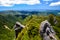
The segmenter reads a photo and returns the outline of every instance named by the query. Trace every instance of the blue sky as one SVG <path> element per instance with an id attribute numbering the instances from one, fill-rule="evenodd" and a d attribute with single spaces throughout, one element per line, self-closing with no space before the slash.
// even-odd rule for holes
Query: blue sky
<path id="1" fill-rule="evenodd" d="M 60 0 L 0 0 L 0 11 L 9 10 L 34 10 L 32 11 L 37 10 L 42 10 L 40 9 L 45 10 L 60 10 Z"/>

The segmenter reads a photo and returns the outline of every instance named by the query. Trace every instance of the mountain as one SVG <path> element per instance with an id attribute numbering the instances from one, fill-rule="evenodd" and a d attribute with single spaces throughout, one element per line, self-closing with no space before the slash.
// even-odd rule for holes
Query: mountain
<path id="1" fill-rule="evenodd" d="M 49 15 L 49 14 L 60 15 L 59 12 L 60 14 L 60 11 L 58 10 L 46 10 L 38 11 L 40 10 L 30 11 L 23 11 L 25 10 L 21 11 L 19 11 L 15 10 L 17 11 L 9 10 L 7 11 L 0 11 L 0 14 L 8 14 L 17 15 L 15 14 L 22 15 L 30 15 L 34 14 L 39 15 Z"/>
<path id="2" fill-rule="evenodd" d="M 24 29 L 24 30 L 23 29 L 22 32 L 17 39 L 19 39 L 20 40 L 21 37 L 23 40 L 29 40 L 30 39 L 30 40 L 40 40 L 41 38 L 39 33 L 39 26 L 40 26 L 40 24 L 42 21 L 45 20 L 48 16 L 46 17 L 44 16 L 44 17 L 42 16 L 41 18 L 40 15 L 47 15 L 47 14 L 51 14 L 51 12 L 55 13 L 55 12 L 58 13 L 59 11 L 51 11 L 49 10 L 49 11 L 45 11 L 43 12 L 43 11 L 11 11 L 9 10 L 9 11 L 2 11 L 0 12 L 0 40 L 14 40 L 15 39 L 15 32 L 13 28 L 14 25 L 14 26 L 16 21 L 18 21 L 27 27 L 29 28 L 26 30 Z M 60 17 L 56 17 L 58 22 L 57 25 L 54 25 L 54 30 L 56 31 L 56 36 L 57 36 L 57 38 L 60 38 L 60 31 L 59 31 L 60 30 Z M 4 27 L 4 25 L 11 29 L 12 31 L 9 30 Z M 32 15 L 32 14 L 36 14 L 36 15 Z M 38 17 L 38 14 L 39 14 L 39 17 Z M 25 14 L 27 13 L 28 15 Z M 20 35 L 23 34 L 22 36 Z M 11 15 L 11 14 L 13 14 Z M 23 14 L 24 13 L 24 14 Z M 32 15 L 32 16 L 31 15 Z"/>

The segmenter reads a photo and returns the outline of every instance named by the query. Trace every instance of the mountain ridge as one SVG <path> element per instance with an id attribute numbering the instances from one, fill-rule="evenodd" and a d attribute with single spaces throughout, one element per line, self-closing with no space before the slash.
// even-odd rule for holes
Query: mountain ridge
<path id="1" fill-rule="evenodd" d="M 51 14 L 58 15 L 59 12 L 60 14 L 60 10 L 47 10 L 37 11 L 39 10 L 35 11 L 37 10 L 33 11 L 23 11 L 25 10 L 21 11 L 15 10 L 17 11 L 13 10 L 6 10 L 4 11 L 0 11 L 0 14 L 9 14 L 16 15 L 14 14 L 24 15 L 28 15 L 37 14 L 35 15 L 40 14 L 48 14 L 46 15 Z"/>

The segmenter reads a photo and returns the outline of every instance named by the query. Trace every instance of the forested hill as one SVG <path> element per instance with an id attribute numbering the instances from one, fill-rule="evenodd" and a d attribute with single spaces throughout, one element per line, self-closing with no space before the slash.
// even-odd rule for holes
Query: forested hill
<path id="1" fill-rule="evenodd" d="M 60 11 L 56 10 L 51 10 L 39 11 L 17 11 L 10 10 L 6 11 L 0 11 L 0 14 L 9 14 L 16 15 L 14 14 L 25 15 L 30 15 L 34 14 L 39 15 L 50 15 L 48 14 L 60 15 Z"/>
<path id="2" fill-rule="evenodd" d="M 11 40 L 15 39 L 15 35 L 13 27 L 15 25 L 16 21 L 18 21 L 22 23 L 25 17 L 28 17 L 24 15 L 18 15 L 20 16 L 16 15 L 7 14 L 9 15 L 4 14 L 0 14 L 0 40 Z"/>
<path id="3" fill-rule="evenodd" d="M 22 30 L 22 33 L 20 33 L 18 37 L 17 40 L 19 40 L 21 38 L 22 40 L 30 40 L 31 39 L 31 40 L 40 40 L 41 38 L 39 33 L 39 26 L 40 26 L 40 24 L 42 21 L 48 18 L 48 16 L 43 16 L 43 15 L 46 15 L 45 12 L 43 12 L 41 13 L 39 12 L 39 17 L 38 14 L 36 13 L 37 15 L 35 15 L 35 13 L 34 14 L 30 14 L 30 12 L 29 13 L 30 15 L 27 15 L 28 13 L 26 15 L 25 14 L 23 15 L 20 11 L 19 12 L 16 12 L 16 11 L 5 11 L 5 12 L 2 12 L 2 11 L 0 12 L 0 40 L 14 40 L 15 39 L 15 33 L 14 33 L 14 30 L 13 27 L 15 24 L 16 21 L 18 21 L 24 25 L 29 28 L 26 30 L 24 29 L 24 30 Z M 54 27 L 53 28 L 54 28 L 54 30 L 56 31 L 56 36 L 57 36 L 57 38 L 60 38 L 60 16 L 55 16 L 58 22 L 56 25 L 53 25 Z M 54 16 L 53 15 L 50 15 L 50 18 L 52 18 L 53 19 Z M 24 33 L 24 35 L 21 35 L 21 34 Z M 51 21 L 52 23 L 53 21 Z M 20 13 L 21 13 L 21 14 Z M 22 14 L 22 15 L 21 14 Z M 26 32 L 27 31 L 27 32 Z"/>

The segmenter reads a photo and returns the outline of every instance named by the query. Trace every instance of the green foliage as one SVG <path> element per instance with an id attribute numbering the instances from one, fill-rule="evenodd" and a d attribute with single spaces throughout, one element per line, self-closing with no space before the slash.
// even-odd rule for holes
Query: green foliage
<path id="1" fill-rule="evenodd" d="M 56 34 L 60 39 L 60 28 L 55 26 L 53 27 L 56 32 Z"/>
<path id="2" fill-rule="evenodd" d="M 16 21 L 18 21 L 22 23 L 22 24 L 26 26 L 19 34 L 17 39 L 15 40 L 42 40 L 42 39 L 39 33 L 39 28 L 41 27 L 39 27 L 41 22 L 47 19 L 49 17 L 47 16 L 43 16 L 33 15 L 29 15 L 25 18 L 23 20 L 22 16 L 17 17 L 14 15 L 0 15 L 0 40 L 14 40 L 15 38 L 15 34 L 13 29 L 13 25 L 14 26 Z M 53 27 L 56 32 L 57 36 L 56 34 L 57 38 L 59 37 L 60 39 L 60 30 L 59 32 L 60 28 L 60 17 L 56 17 L 56 18 L 58 22 L 54 27 Z M 51 16 L 50 14 L 49 19 L 52 25 L 54 25 L 53 20 L 54 16 L 52 14 Z M 13 31 L 7 30 L 9 29 L 4 28 L 4 25 L 6 25 Z"/>
<path id="3" fill-rule="evenodd" d="M 57 22 L 56 26 L 60 28 L 60 16 L 57 16 L 57 18 L 56 16 Z"/>
<path id="4" fill-rule="evenodd" d="M 37 27 L 31 26 L 28 30 L 28 36 L 31 37 L 32 36 L 33 37 L 37 35 L 38 35 L 39 31 Z"/>
<path id="5" fill-rule="evenodd" d="M 0 40 L 11 40 L 15 39 L 15 34 L 13 28 L 13 27 L 15 24 L 15 22 L 21 20 L 20 18 L 18 19 L 19 18 L 13 15 L 9 15 L 11 14 L 7 15 L 0 15 Z M 11 29 L 11 30 L 6 29 L 4 26 L 5 25 Z"/>
<path id="6" fill-rule="evenodd" d="M 41 16 L 34 15 L 26 17 L 26 19 L 24 20 L 26 28 L 22 30 L 21 34 L 20 32 L 17 39 L 15 40 L 42 40 L 42 39 L 39 33 L 39 29 L 40 23 L 48 18 L 48 17 L 47 15 L 46 17 L 44 16 L 45 17 Z M 49 16 L 50 18 L 50 21 L 52 24 L 53 25 L 55 24 L 51 22 L 53 22 L 52 20 L 54 19 L 50 17 L 55 17 L 52 15 Z M 59 28 L 55 28 L 53 27 L 56 32 L 59 32 L 60 29 L 58 31 L 57 29 Z M 58 38 L 60 34 L 60 33 L 58 33 L 56 37 L 58 40 L 60 39 Z M 59 35 L 58 36 L 58 34 L 59 34 Z"/>
<path id="7" fill-rule="evenodd" d="M 53 24 L 54 26 L 54 15 L 52 14 L 50 14 L 48 18 L 48 19 L 52 26 Z"/>

